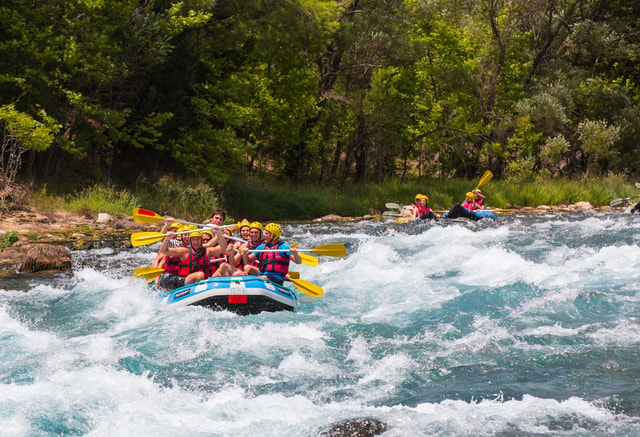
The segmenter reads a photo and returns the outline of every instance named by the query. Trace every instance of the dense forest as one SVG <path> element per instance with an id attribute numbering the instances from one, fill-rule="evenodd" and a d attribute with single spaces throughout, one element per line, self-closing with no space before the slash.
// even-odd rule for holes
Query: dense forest
<path id="1" fill-rule="evenodd" d="M 194 176 L 219 185 L 231 176 L 268 174 L 279 178 L 339 186 L 347 182 L 383 182 L 393 177 L 475 177 L 489 167 L 498 177 L 640 174 L 640 149 L 636 146 L 640 122 L 640 3 L 636 0 L 189 0 L 99 0 L 37 1 L 13 0 L 0 5 L 0 168 L 4 181 L 48 179 L 132 185 L 142 178 L 152 180 L 162 175 Z"/>

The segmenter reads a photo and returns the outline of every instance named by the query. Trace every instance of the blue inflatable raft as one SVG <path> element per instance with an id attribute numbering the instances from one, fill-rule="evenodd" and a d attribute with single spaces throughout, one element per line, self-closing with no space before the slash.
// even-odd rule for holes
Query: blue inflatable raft
<path id="1" fill-rule="evenodd" d="M 174 306 L 197 305 L 216 310 L 227 310 L 241 315 L 256 314 L 264 311 L 271 312 L 287 310 L 294 311 L 298 305 L 297 297 L 291 289 L 264 279 L 254 276 L 232 276 L 228 277 L 217 277 L 175 289 L 169 292 L 157 291 L 159 300 L 163 303 Z"/>

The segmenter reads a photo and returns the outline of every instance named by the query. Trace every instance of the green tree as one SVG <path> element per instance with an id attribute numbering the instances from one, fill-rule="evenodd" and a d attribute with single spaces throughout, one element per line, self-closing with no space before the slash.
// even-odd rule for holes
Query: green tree
<path id="1" fill-rule="evenodd" d="M 29 150 L 38 152 L 48 149 L 52 144 L 55 131 L 58 127 L 53 125 L 51 119 L 43 112 L 39 113 L 45 122 L 35 120 L 27 114 L 17 111 L 13 104 L 0 106 L 0 174 L 4 180 L 10 183 L 14 182 L 22 163 L 23 154 Z"/>

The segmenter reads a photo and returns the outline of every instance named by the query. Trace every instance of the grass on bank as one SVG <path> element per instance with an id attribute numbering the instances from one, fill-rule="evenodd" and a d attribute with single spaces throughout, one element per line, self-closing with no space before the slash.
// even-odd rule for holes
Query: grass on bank
<path id="1" fill-rule="evenodd" d="M 428 195 L 431 208 L 445 210 L 464 199 L 465 193 L 476 187 L 478 180 L 453 179 L 447 180 L 423 179 L 406 182 L 393 181 L 383 184 L 349 185 L 339 188 L 305 184 L 288 185 L 273 181 L 252 179 L 237 179 L 229 181 L 224 187 L 215 188 L 202 181 L 180 180 L 165 177 L 154 184 L 143 180 L 131 189 L 120 189 L 112 186 L 94 185 L 70 194 L 51 194 L 45 186 L 31 193 L 30 204 L 43 213 L 60 209 L 86 215 L 96 215 L 102 211 L 118 217 L 130 216 L 135 207 L 143 207 L 163 215 L 168 215 L 193 221 L 207 219 L 215 208 L 221 207 L 229 211 L 231 222 L 245 218 L 252 220 L 307 220 L 330 214 L 345 216 L 358 216 L 386 210 L 385 203 L 411 204 L 416 193 Z M 631 180 L 619 175 L 611 175 L 601 178 L 551 179 L 528 183 L 492 180 L 480 188 L 488 198 L 488 205 L 495 207 L 556 205 L 587 201 L 596 206 L 608 205 L 613 198 L 636 197 L 639 191 Z"/>

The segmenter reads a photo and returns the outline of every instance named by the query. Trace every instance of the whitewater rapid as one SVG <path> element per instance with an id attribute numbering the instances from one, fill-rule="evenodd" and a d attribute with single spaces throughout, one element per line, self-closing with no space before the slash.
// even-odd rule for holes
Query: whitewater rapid
<path id="1" fill-rule="evenodd" d="M 75 252 L 73 273 L 0 282 L 0 434 L 15 436 L 89 435 L 94 436 L 315 436 L 342 420 L 372 416 L 389 426 L 384 436 L 467 435 L 640 435 L 639 345 L 640 275 L 639 218 L 626 214 L 588 212 L 576 214 L 514 215 L 487 222 L 403 224 L 373 222 L 284 225 L 284 238 L 305 247 L 344 241 L 349 254 L 345 258 L 322 257 L 317 267 L 296 266 L 302 278 L 324 287 L 324 297 L 314 300 L 300 293 L 299 311 L 242 316 L 195 307 L 171 308 L 160 305 L 141 280 L 130 277 L 132 268 L 150 264 L 159 245 L 126 250 L 106 249 Z"/>

